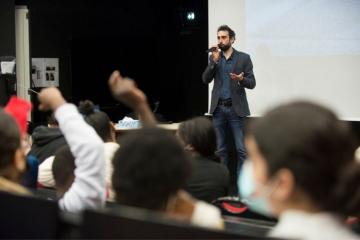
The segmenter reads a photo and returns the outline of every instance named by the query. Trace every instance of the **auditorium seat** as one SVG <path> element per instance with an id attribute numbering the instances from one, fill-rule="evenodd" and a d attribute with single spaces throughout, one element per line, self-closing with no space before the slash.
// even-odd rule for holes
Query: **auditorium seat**
<path id="1" fill-rule="evenodd" d="M 171 220 L 158 213 L 140 209 L 121 206 L 116 208 L 106 209 L 102 211 L 85 211 L 83 217 L 83 222 L 80 231 L 83 238 L 103 238 L 107 239 L 112 238 L 128 238 L 132 239 L 136 238 L 145 239 L 143 238 L 160 239 L 271 239 L 264 236 L 265 231 L 249 233 L 253 230 L 259 230 L 250 224 L 237 225 L 245 228 L 242 234 L 238 231 L 234 231 L 230 229 L 225 231 L 212 230 L 193 226 L 186 223 L 173 220 Z"/>
<path id="2" fill-rule="evenodd" d="M 55 202 L 47 201 L 32 197 L 15 195 L 4 192 L 0 192 L 0 238 L 43 238 L 52 239 L 56 238 L 60 227 L 58 215 L 58 204 Z"/>

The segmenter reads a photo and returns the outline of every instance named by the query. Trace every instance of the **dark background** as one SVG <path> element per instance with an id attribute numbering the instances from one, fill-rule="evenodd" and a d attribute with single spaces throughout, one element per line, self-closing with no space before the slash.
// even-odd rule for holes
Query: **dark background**
<path id="1" fill-rule="evenodd" d="M 166 121 L 179 122 L 194 116 L 202 115 L 207 112 L 208 88 L 201 80 L 201 75 L 207 64 L 208 32 L 208 0 L 170 0 L 166 1 L 152 0 L 113 1 L 109 0 L 0 0 L 0 56 L 15 56 L 15 5 L 27 5 L 29 10 L 30 36 L 30 54 L 32 58 L 59 58 L 59 65 L 60 89 L 67 100 L 76 104 L 81 100 L 89 99 L 100 106 L 101 110 L 107 112 L 112 120 L 116 122 L 132 111 L 113 100 L 107 86 L 107 79 L 114 69 L 120 70 L 123 75 L 133 78 L 142 90 L 147 94 L 149 102 L 152 108 L 155 102 L 160 102 L 158 111 Z M 34 105 L 33 118 L 33 127 L 46 122 L 46 116 L 37 110 L 37 102 L 35 94 L 32 99 Z M 10 95 L 6 91 L 6 82 L 0 79 L 0 105 L 5 105 Z M 360 122 L 351 122 L 356 135 L 360 137 Z M 187 21 L 186 16 L 187 12 L 195 12 L 195 21 Z M 235 169 L 234 162 L 231 162 L 230 171 Z M 234 149 L 231 156 L 235 160 Z M 231 182 L 237 183 L 234 177 Z M 234 192 L 237 184 L 233 184 Z M 37 91 L 41 90 L 33 86 Z"/>
<path id="2" fill-rule="evenodd" d="M 106 85 L 108 77 L 114 69 L 119 69 L 123 74 L 133 78 L 148 96 L 150 105 L 160 100 L 159 112 L 169 121 L 180 121 L 196 115 L 203 115 L 207 110 L 207 85 L 201 83 L 201 74 L 207 63 L 207 55 L 204 50 L 208 48 L 208 11 L 207 0 L 181 0 L 161 1 L 139 0 L 128 1 L 92 0 L 79 0 L 75 1 L 61 0 L 0 0 L 0 56 L 15 56 L 15 5 L 27 5 L 30 13 L 30 51 L 31 57 L 49 57 L 59 58 L 60 76 L 60 88 L 67 100 L 76 103 L 84 98 L 92 100 L 108 113 L 113 121 L 117 121 L 131 111 L 112 99 Z M 9 97 L 5 90 L 5 82 L 0 80 L 0 105 L 5 105 Z M 45 117 L 36 110 L 36 97 L 33 98 L 34 107 L 33 118 L 36 125 L 45 121 Z M 185 19 L 187 11 L 195 11 L 195 22 L 190 22 Z M 356 134 L 360 136 L 360 122 L 352 122 Z"/>
<path id="3" fill-rule="evenodd" d="M 15 46 L 15 0 L 1 0 L 0 3 L 0 58 L 11 56 L 15 57 L 16 53 Z M 0 106 L 3 106 L 8 101 L 9 97 L 9 93 L 7 83 L 4 77 L 0 76 Z"/>
<path id="4" fill-rule="evenodd" d="M 169 121 L 179 121 L 194 116 L 204 114 L 207 110 L 207 86 L 201 83 L 201 74 L 207 63 L 207 55 L 205 51 L 208 46 L 208 31 L 207 0 L 192 1 L 188 0 L 156 1 L 145 0 L 131 1 L 115 1 L 105 0 L 101 1 L 37 0 L 1 0 L 0 5 L 0 26 L 2 30 L 0 41 L 0 56 L 15 56 L 15 5 L 27 5 L 29 9 L 30 37 L 30 51 L 31 57 L 38 57 L 59 58 L 59 66 L 60 88 L 67 100 L 77 104 L 80 100 L 89 99 L 100 105 L 103 110 L 109 113 L 112 120 L 116 121 L 131 111 L 122 105 L 117 103 L 111 97 L 107 87 L 107 79 L 113 70 L 118 69 L 126 76 L 133 78 L 139 86 L 148 96 L 149 103 L 153 106 L 156 101 L 160 102 L 158 111 Z M 4 105 L 8 98 L 2 81 L 0 87 L 0 105 Z M 39 123 L 45 120 L 41 113 L 34 111 L 33 118 L 35 123 Z M 195 12 L 195 21 L 191 22 L 186 20 L 186 14 L 189 10 Z M 33 100 L 36 109 L 36 96 Z"/>
<path id="5" fill-rule="evenodd" d="M 81 100 L 90 99 L 110 115 L 113 121 L 117 121 L 131 111 L 111 98 L 107 85 L 107 79 L 113 70 L 119 69 L 123 75 L 133 78 L 141 89 L 147 94 L 149 102 L 152 107 L 155 101 L 160 101 L 158 112 L 162 114 L 167 121 L 180 121 L 196 115 L 203 115 L 207 110 L 207 86 L 201 82 L 201 75 L 207 64 L 208 31 L 207 0 L 187 1 L 183 0 L 161 1 L 112 1 L 108 0 L 98 1 L 91 1 L 36 0 L 32 1 L 16 1 L 17 4 L 26 4 L 30 11 L 31 53 L 32 57 L 49 57 L 59 58 L 60 89 L 68 100 L 77 104 Z M 191 22 L 186 20 L 187 11 L 195 11 L 195 21 Z M 35 122 L 40 122 L 44 119 L 39 112 L 35 112 L 34 117 Z"/>

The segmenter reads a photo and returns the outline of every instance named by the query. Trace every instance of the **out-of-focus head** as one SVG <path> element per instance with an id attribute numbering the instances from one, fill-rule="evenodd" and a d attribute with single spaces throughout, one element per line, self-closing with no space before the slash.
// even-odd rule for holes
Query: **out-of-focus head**
<path id="1" fill-rule="evenodd" d="M 113 160 L 114 170 L 112 181 L 113 187 L 116 194 L 117 203 L 154 210 L 165 210 L 169 200 L 173 196 L 185 185 L 186 179 L 190 173 L 190 163 L 186 154 L 176 138 L 165 130 L 154 128 L 145 128 L 124 136 L 120 144 L 121 146 L 115 155 Z"/>
<path id="2" fill-rule="evenodd" d="M 181 143 L 184 145 L 185 149 L 196 152 L 202 156 L 208 158 L 213 158 L 215 154 L 216 148 L 216 136 L 214 128 L 211 121 L 204 117 L 198 117 L 185 121 L 181 123 L 177 132 L 177 135 Z"/>
<path id="3" fill-rule="evenodd" d="M 97 133 L 102 139 L 104 142 L 113 141 L 113 136 L 115 135 L 114 131 L 115 131 L 114 127 L 111 122 L 110 119 L 106 113 L 98 110 L 92 102 L 88 100 L 84 100 L 86 101 L 81 101 L 78 108 L 80 113 L 84 116 L 84 120 L 91 126 L 94 128 Z"/>
<path id="4" fill-rule="evenodd" d="M 47 124 L 49 128 L 57 128 L 59 125 L 54 115 L 54 112 L 51 112 L 47 117 Z"/>
<path id="5" fill-rule="evenodd" d="M 55 183 L 55 186 L 59 197 L 62 197 L 68 190 L 71 186 L 75 178 L 75 174 L 74 172 L 76 167 L 75 163 L 75 159 L 71 152 L 69 145 L 65 145 L 60 148 L 56 151 L 52 166 L 52 171 Z"/>
<path id="6" fill-rule="evenodd" d="M 24 154 L 21 147 L 21 138 L 19 128 L 14 118 L 7 113 L 0 109 L 0 171 L 0 176 L 1 176 L 13 181 L 20 181 L 19 176 L 25 171 L 26 165 Z"/>
<path id="7" fill-rule="evenodd" d="M 340 212 L 345 214 L 356 209 L 352 204 L 359 203 L 360 195 L 355 196 L 356 201 L 351 200 L 355 189 L 359 192 L 360 181 L 359 166 L 354 160 L 355 144 L 349 126 L 345 123 L 340 121 L 333 112 L 322 106 L 307 102 L 296 102 L 280 106 L 268 112 L 261 118 L 252 122 L 247 130 L 246 143 L 248 153 L 252 163 L 252 173 L 258 195 L 265 195 L 269 202 L 273 213 L 279 214 L 287 208 L 297 207 L 311 211 L 320 211 L 324 210 Z M 349 186 L 355 187 L 350 191 Z M 359 204 L 355 211 L 359 211 Z"/>

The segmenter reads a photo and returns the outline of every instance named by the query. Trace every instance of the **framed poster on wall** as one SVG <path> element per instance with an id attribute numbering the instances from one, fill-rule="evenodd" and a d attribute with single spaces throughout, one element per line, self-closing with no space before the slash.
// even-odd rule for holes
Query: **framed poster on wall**
<path id="1" fill-rule="evenodd" d="M 35 86 L 36 87 L 59 87 L 59 58 L 32 58 L 32 79 Z"/>

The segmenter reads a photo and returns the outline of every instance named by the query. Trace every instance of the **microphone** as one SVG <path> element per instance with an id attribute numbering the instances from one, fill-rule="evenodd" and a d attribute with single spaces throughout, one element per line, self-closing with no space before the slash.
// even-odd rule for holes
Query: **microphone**
<path id="1" fill-rule="evenodd" d="M 212 47 L 207 50 L 205 51 L 208 53 L 213 52 L 217 50 L 217 47 Z"/>
<path id="2" fill-rule="evenodd" d="M 23 90 L 27 90 L 28 94 L 31 95 L 31 93 L 39 94 L 40 93 L 36 91 L 31 88 L 27 88 L 23 85 L 21 84 L 17 84 L 17 86 L 20 86 L 18 87 L 25 89 Z"/>

